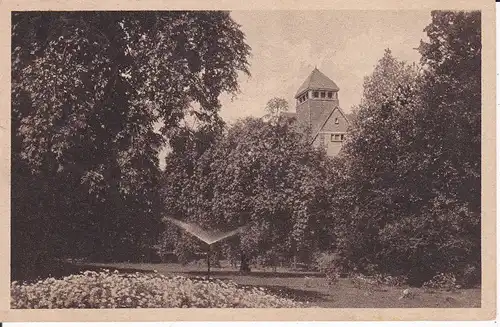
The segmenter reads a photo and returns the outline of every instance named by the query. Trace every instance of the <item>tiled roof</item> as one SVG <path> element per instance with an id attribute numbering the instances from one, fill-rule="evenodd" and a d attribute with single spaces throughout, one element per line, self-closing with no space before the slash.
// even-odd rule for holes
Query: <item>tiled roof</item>
<path id="1" fill-rule="evenodd" d="M 339 91 L 338 86 L 330 79 L 316 68 L 315 68 L 304 82 L 297 92 L 295 97 L 297 97 L 305 91 L 311 89 L 322 89 L 335 91 Z"/>

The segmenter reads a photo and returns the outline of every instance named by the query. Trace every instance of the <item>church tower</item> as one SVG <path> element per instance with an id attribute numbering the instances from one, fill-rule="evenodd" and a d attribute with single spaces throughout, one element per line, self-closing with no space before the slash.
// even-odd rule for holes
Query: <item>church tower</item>
<path id="1" fill-rule="evenodd" d="M 348 121 L 339 106 L 338 94 L 339 88 L 332 80 L 315 68 L 300 87 L 295 95 L 296 103 L 296 120 L 303 130 L 307 131 L 314 146 L 325 148 L 328 154 L 334 156 L 339 152 L 345 137 L 348 125 Z"/>

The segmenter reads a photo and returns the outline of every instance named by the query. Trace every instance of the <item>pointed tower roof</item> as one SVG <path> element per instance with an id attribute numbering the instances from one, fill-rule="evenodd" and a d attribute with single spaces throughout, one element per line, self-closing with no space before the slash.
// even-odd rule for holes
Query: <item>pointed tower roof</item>
<path id="1" fill-rule="evenodd" d="M 301 86 L 297 92 L 295 97 L 297 97 L 305 91 L 311 89 L 322 89 L 326 90 L 339 91 L 338 87 L 332 80 L 322 73 L 316 68 L 315 68 Z"/>

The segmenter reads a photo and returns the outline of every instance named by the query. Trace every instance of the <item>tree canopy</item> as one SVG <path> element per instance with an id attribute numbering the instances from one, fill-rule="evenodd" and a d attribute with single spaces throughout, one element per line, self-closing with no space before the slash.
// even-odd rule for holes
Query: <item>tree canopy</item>
<path id="1" fill-rule="evenodd" d="M 276 123 L 279 119 L 281 113 L 286 112 L 289 110 L 289 105 L 287 101 L 283 98 L 275 97 L 271 99 L 266 103 L 265 111 L 266 109 L 266 114 L 264 118 L 272 123 Z"/>
<path id="2" fill-rule="evenodd" d="M 220 108 L 219 95 L 224 92 L 233 93 L 238 91 L 238 72 L 248 73 L 247 58 L 250 50 L 239 27 L 226 12 L 169 11 L 164 12 L 17 12 L 12 14 L 12 72 L 13 162 L 13 215 L 14 249 L 19 254 L 26 245 L 25 234 L 33 220 L 48 229 L 40 241 L 56 256 L 68 251 L 84 256 L 90 252 L 102 258 L 107 252 L 120 251 L 125 254 L 128 248 L 140 247 L 141 240 L 155 239 L 156 222 L 162 209 L 158 188 L 160 175 L 158 153 L 167 142 L 176 143 L 185 131 L 181 121 L 192 114 L 204 128 L 223 125 L 218 113 Z M 30 206 L 39 208 L 38 212 L 31 212 Z M 48 203 L 37 204 L 42 199 Z M 53 244 L 57 238 L 61 244 Z M 117 246 L 124 242 L 129 246 Z"/>
<path id="3" fill-rule="evenodd" d="M 207 227 L 226 229 L 250 224 L 250 228 L 236 244 L 229 244 L 235 254 L 251 258 L 266 253 L 281 254 L 283 258 L 289 258 L 304 249 L 311 253 L 317 235 L 322 233 L 320 226 L 327 207 L 325 203 L 326 177 L 328 169 L 323 153 L 317 151 L 304 141 L 302 135 L 283 118 L 276 124 L 271 124 L 260 119 L 248 118 L 235 124 L 211 147 L 200 156 L 191 175 L 187 174 L 184 166 L 179 166 L 172 160 L 166 170 L 166 180 L 167 190 L 173 191 L 167 186 L 178 182 L 178 175 L 186 177 L 176 193 L 168 193 L 166 203 L 171 205 L 167 210 Z"/>
<path id="4" fill-rule="evenodd" d="M 473 271 L 477 280 L 480 263 L 480 143 L 481 133 L 480 12 L 432 12 L 432 23 L 425 28 L 430 41 L 421 43 L 419 50 L 422 56 L 421 67 L 400 62 L 387 50 L 372 74 L 365 79 L 363 98 L 349 132 L 342 154 L 343 176 L 335 181 L 345 192 L 344 196 L 333 199 L 333 216 L 337 218 L 335 226 L 338 250 L 343 253 L 347 265 L 356 265 L 362 269 L 373 269 L 386 273 L 408 275 L 413 283 L 421 283 L 439 273 L 452 272 L 466 279 L 464 271 Z"/>

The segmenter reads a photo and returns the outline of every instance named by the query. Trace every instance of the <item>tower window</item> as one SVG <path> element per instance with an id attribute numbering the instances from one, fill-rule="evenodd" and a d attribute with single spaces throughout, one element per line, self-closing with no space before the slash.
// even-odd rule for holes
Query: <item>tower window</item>
<path id="1" fill-rule="evenodd" d="M 313 93 L 313 97 L 316 98 L 320 97 L 319 96 L 319 92 L 318 91 L 314 91 Z"/>
<path id="2" fill-rule="evenodd" d="M 333 92 L 329 91 L 331 92 L 328 92 L 328 98 L 332 98 L 333 96 Z"/>
<path id="3" fill-rule="evenodd" d="M 340 142 L 344 141 L 344 134 L 331 134 L 331 142 Z"/>
<path id="4" fill-rule="evenodd" d="M 335 124 L 339 124 L 339 119 L 337 118 L 335 118 L 335 122 L 334 120 Z"/>
<path id="5" fill-rule="evenodd" d="M 325 92 L 321 92 L 321 98 L 325 98 L 326 95 Z"/>

